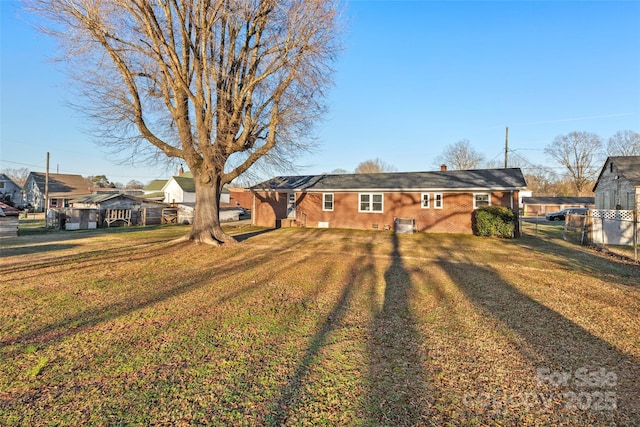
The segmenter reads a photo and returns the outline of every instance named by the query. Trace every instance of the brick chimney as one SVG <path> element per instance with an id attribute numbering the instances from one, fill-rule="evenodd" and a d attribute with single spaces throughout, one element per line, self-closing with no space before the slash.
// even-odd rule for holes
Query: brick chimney
<path id="1" fill-rule="evenodd" d="M 446 172 L 447 170 L 447 166 L 446 164 L 442 164 L 440 167 L 440 169 L 442 172 Z"/>
<path id="2" fill-rule="evenodd" d="M 184 170 L 182 164 L 180 166 L 179 173 L 178 171 L 179 176 L 185 175 L 184 174 Z"/>

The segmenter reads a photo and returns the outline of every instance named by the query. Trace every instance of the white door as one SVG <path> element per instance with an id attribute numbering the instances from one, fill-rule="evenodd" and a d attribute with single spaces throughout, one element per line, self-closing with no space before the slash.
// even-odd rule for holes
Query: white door
<path id="1" fill-rule="evenodd" d="M 287 218 L 290 218 L 295 219 L 296 217 L 296 200 L 295 193 L 287 193 Z"/>

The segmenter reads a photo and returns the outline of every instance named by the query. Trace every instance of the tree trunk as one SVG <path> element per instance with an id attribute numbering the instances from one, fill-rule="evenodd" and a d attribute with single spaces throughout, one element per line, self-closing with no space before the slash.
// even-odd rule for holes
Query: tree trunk
<path id="1" fill-rule="evenodd" d="M 198 175 L 194 174 L 194 181 L 196 188 L 196 202 L 193 222 L 190 232 L 184 240 L 188 240 L 197 243 L 204 243 L 212 245 L 220 245 L 226 243 L 237 242 L 234 238 L 228 235 L 222 230 L 219 217 L 220 197 L 222 191 L 222 187 L 219 176 L 207 182 L 203 182 Z"/>

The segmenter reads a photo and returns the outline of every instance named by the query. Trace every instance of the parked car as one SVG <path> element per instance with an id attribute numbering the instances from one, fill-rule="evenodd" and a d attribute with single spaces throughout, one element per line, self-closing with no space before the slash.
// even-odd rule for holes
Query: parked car
<path id="1" fill-rule="evenodd" d="M 546 219 L 550 221 L 558 220 L 559 221 L 564 221 L 567 214 L 582 215 L 587 215 L 589 208 L 565 208 L 560 211 L 556 212 L 548 213 L 545 216 Z"/>

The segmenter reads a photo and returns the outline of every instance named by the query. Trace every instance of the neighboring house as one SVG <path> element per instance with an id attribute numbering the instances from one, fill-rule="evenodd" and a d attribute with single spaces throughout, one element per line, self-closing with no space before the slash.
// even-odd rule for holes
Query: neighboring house
<path id="1" fill-rule="evenodd" d="M 243 188 L 236 188 L 230 187 L 228 189 L 230 197 L 229 198 L 229 203 L 235 206 L 239 206 L 247 210 L 251 210 L 253 201 L 253 194 L 245 189 Z"/>
<path id="2" fill-rule="evenodd" d="M 173 176 L 168 180 L 161 190 L 164 194 L 164 202 L 169 203 L 195 203 L 196 198 L 195 189 L 195 184 L 191 173 L 186 173 L 179 176 Z"/>
<path id="3" fill-rule="evenodd" d="M 640 210 L 640 156 L 615 156 L 613 157 L 608 157 L 599 175 L 593 190 L 595 194 L 595 209 L 607 209 L 636 210 Z"/>
<path id="4" fill-rule="evenodd" d="M 595 207 L 595 202 L 594 197 L 523 197 L 523 216 L 543 216 L 548 213 L 557 212 L 563 209 L 573 207 L 583 207 L 591 209 Z"/>
<path id="5" fill-rule="evenodd" d="M 254 197 L 251 221 L 256 225 L 269 227 L 301 225 L 311 227 L 321 227 L 382 230 L 393 229 L 397 219 L 413 221 L 417 231 L 432 232 L 472 233 L 472 213 L 478 206 L 501 205 L 518 212 L 519 191 L 526 189 L 526 182 L 520 168 L 448 171 L 444 168 L 440 171 L 428 172 L 323 175 L 307 176 L 284 176 L 271 179 L 251 188 Z"/>
<path id="6" fill-rule="evenodd" d="M 10 177 L 5 174 L 0 174 L 0 201 L 17 207 L 22 207 L 23 203 L 22 202 L 22 188 L 13 181 Z"/>
<path id="7" fill-rule="evenodd" d="M 194 204 L 196 201 L 195 185 L 193 176 L 189 171 L 178 176 L 172 176 L 161 189 L 164 194 L 164 203 L 187 204 Z M 220 201 L 222 203 L 229 203 L 229 190 L 223 189 Z"/>
<path id="8" fill-rule="evenodd" d="M 47 208 L 60 208 L 69 206 L 71 200 L 77 198 L 90 194 L 89 186 L 86 179 L 79 175 L 63 174 L 49 174 L 48 191 L 49 203 Z M 23 204 L 30 205 L 36 211 L 43 212 L 45 208 L 46 173 L 32 172 L 28 176 L 23 189 Z"/>
<path id="9" fill-rule="evenodd" d="M 152 181 L 142 189 L 144 194 L 143 197 L 152 200 L 163 201 L 165 197 L 165 193 L 162 191 L 165 185 L 167 184 L 168 180 L 157 179 Z"/>
<path id="10" fill-rule="evenodd" d="M 145 225 L 160 224 L 164 222 L 163 215 L 169 211 L 174 217 L 177 211 L 166 204 L 122 193 L 105 193 L 101 194 L 92 194 L 72 200 L 72 207 L 66 210 L 66 230 L 72 230 L 111 226 L 134 225 Z M 108 211 L 128 211 L 120 212 L 121 216 L 111 215 Z"/>

